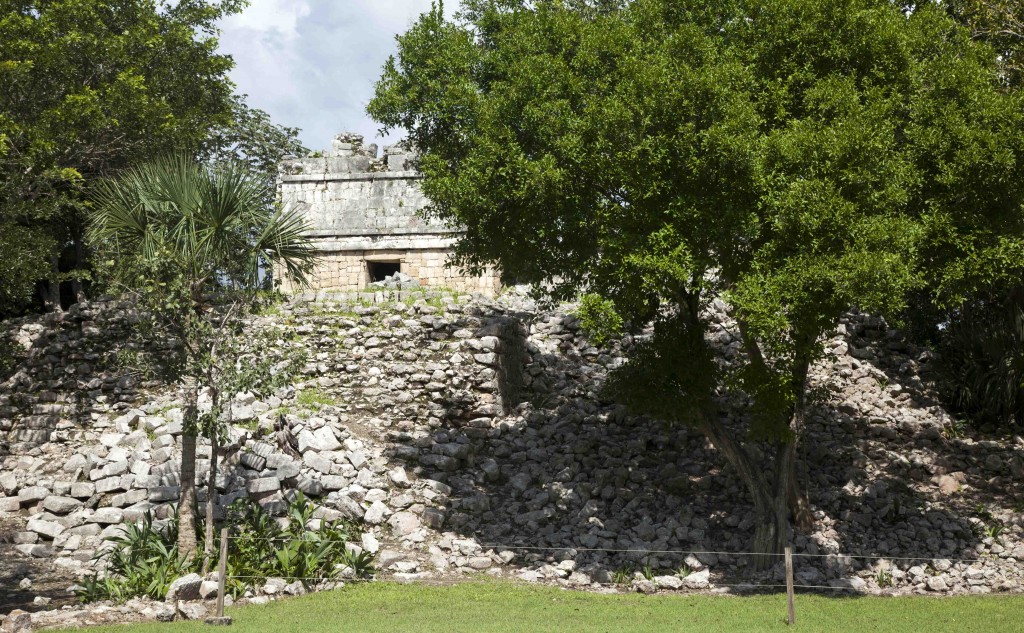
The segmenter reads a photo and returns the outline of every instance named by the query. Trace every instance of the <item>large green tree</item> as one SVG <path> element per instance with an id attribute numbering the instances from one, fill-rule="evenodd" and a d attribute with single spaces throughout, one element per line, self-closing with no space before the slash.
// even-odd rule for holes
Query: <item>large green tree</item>
<path id="1" fill-rule="evenodd" d="M 183 149 L 198 156 L 214 153 L 210 129 L 231 129 L 238 109 L 227 73 L 233 65 L 229 56 L 218 53 L 217 21 L 244 8 L 247 0 L 0 0 L 0 242 L 16 244 L 17 248 L 0 248 L 0 314 L 18 311 L 30 300 L 39 279 L 43 299 L 51 307 L 58 305 L 61 278 L 80 279 L 86 266 L 82 240 L 87 203 L 85 191 L 93 180 L 162 153 Z"/>
<path id="2" fill-rule="evenodd" d="M 457 248 L 457 261 L 473 269 L 496 263 L 510 280 L 549 283 L 563 298 L 592 293 L 584 305 L 591 314 L 616 312 L 636 327 L 654 322 L 654 335 L 611 381 L 611 390 L 634 409 L 699 428 L 718 448 L 748 488 L 758 519 L 753 542 L 765 566 L 789 539 L 790 518 L 807 527 L 812 517 L 794 472 L 809 395 L 808 369 L 825 356 L 822 342 L 844 312 L 856 308 L 884 315 L 898 314 L 914 289 L 951 301 L 965 287 L 1016 274 L 1024 260 L 1023 111 L 1020 98 L 1006 89 L 996 54 L 935 4 L 923 3 L 906 10 L 887 0 L 634 0 L 630 2 L 467 0 L 453 22 L 437 6 L 398 39 L 399 54 L 387 63 L 368 112 L 388 130 L 404 127 L 420 152 L 430 213 L 467 229 Z M 745 351 L 733 365 L 720 364 L 709 341 L 708 302 L 726 298 Z M 732 394 L 752 402 L 745 427 L 723 423 L 722 396 Z"/>
<path id="3" fill-rule="evenodd" d="M 151 161 L 97 184 L 93 192 L 94 209 L 89 216 L 88 239 L 102 259 L 104 276 L 115 288 L 136 299 L 157 330 L 181 344 L 174 366 L 187 395 L 180 476 L 179 529 L 178 553 L 191 558 L 196 550 L 194 525 L 196 439 L 201 434 L 212 440 L 206 536 L 207 561 L 213 546 L 213 514 L 217 453 L 223 433 L 221 425 L 230 404 L 239 337 L 244 337 L 239 318 L 258 305 L 267 271 L 279 266 L 301 285 L 316 258 L 303 217 L 292 210 L 283 210 L 266 202 L 272 185 L 241 163 L 228 163 L 209 168 L 181 155 Z M 202 389 L 209 389 L 210 409 L 200 416 L 199 399 Z"/>
<path id="4" fill-rule="evenodd" d="M 1024 4 L 1017 0 L 942 0 L 939 4 L 943 7 L 956 19 L 968 27 L 974 37 L 989 42 L 998 53 L 1007 83 L 1019 87 L 1024 81 Z"/>

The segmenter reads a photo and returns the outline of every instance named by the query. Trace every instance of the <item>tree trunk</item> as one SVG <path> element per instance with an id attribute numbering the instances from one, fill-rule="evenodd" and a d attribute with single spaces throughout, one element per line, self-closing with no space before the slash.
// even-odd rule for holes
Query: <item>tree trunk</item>
<path id="1" fill-rule="evenodd" d="M 75 259 L 74 266 L 74 270 L 79 272 L 84 271 L 85 259 L 84 245 L 80 236 L 76 236 L 74 240 L 74 255 Z M 79 277 L 76 277 L 71 280 L 72 291 L 74 295 L 76 304 L 85 302 L 87 298 L 84 289 L 84 285 Z"/>
<path id="2" fill-rule="evenodd" d="M 734 468 L 750 494 L 753 502 L 756 519 L 755 531 L 751 551 L 756 553 L 753 559 L 753 570 L 763 570 L 769 568 L 779 560 L 779 555 L 783 552 L 788 531 L 788 510 L 784 507 L 780 510 L 767 477 L 760 467 L 722 424 L 716 421 L 709 421 L 706 416 L 700 429 L 717 449 L 721 451 L 727 462 Z"/>
<path id="3" fill-rule="evenodd" d="M 180 477 L 179 522 L 178 547 L 179 554 L 190 560 L 194 557 L 197 547 L 195 528 L 195 508 L 196 504 L 195 483 L 196 449 L 197 437 L 194 430 L 182 433 L 182 452 Z"/>
<path id="4" fill-rule="evenodd" d="M 217 495 L 216 482 L 218 470 L 218 455 L 220 448 L 219 434 L 216 427 L 210 431 L 211 446 L 210 469 L 208 476 L 204 544 L 203 574 L 205 575 L 209 570 L 213 556 L 214 546 L 214 518 Z"/>
<path id="5" fill-rule="evenodd" d="M 189 401 L 186 407 L 185 420 L 182 436 L 182 452 L 180 474 L 180 490 L 178 514 L 179 521 L 178 546 L 178 554 L 189 560 L 193 559 L 197 548 L 195 526 L 195 512 L 196 508 L 195 483 L 196 449 L 198 426 L 198 382 L 189 386 Z"/>
<path id="6" fill-rule="evenodd" d="M 48 312 L 59 312 L 61 308 L 59 273 L 59 257 L 55 254 L 51 256 L 51 268 L 47 279 L 40 286 L 40 294 L 44 305 L 44 309 Z"/>
<path id="7" fill-rule="evenodd" d="M 216 489 L 217 466 L 220 443 L 218 428 L 218 419 L 220 396 L 219 390 L 215 387 L 212 372 L 209 378 L 211 385 L 212 410 L 214 415 L 209 432 L 211 443 L 210 466 L 207 487 L 207 496 L 204 531 L 203 574 L 207 573 L 212 560 L 214 547 L 214 517 L 217 494 Z M 230 403 L 229 405 L 229 425 L 230 423 Z"/>

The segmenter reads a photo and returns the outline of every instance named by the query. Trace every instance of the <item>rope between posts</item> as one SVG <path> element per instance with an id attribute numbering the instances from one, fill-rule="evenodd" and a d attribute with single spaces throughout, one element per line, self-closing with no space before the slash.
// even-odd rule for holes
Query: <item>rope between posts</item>
<path id="1" fill-rule="evenodd" d="M 571 550 L 577 552 L 637 553 L 642 554 L 680 554 L 734 556 L 767 556 L 784 557 L 785 553 L 739 552 L 704 550 L 675 550 L 628 548 L 593 548 L 569 546 L 518 546 L 494 544 L 479 544 L 481 550 L 510 550 L 555 551 Z M 815 558 L 829 558 L 874 559 L 897 561 L 924 561 L 945 560 L 951 563 L 969 563 L 986 562 L 992 559 L 980 558 L 952 558 L 930 555 L 904 557 L 880 555 L 859 555 L 839 553 L 801 553 L 793 552 L 792 557 Z M 295 538 L 269 537 L 229 536 L 228 540 L 245 540 L 267 542 L 294 542 Z M 352 541 L 332 540 L 317 540 L 316 544 L 344 544 Z"/>
<path id="2" fill-rule="evenodd" d="M 248 579 L 267 580 L 274 579 L 298 581 L 312 581 L 325 583 L 332 582 L 352 582 L 352 580 L 333 577 L 316 577 L 280 576 L 234 575 L 228 575 L 225 579 L 235 579 L 239 580 Z M 788 586 L 784 584 L 757 584 L 751 583 L 719 584 L 715 583 L 712 587 L 716 588 L 739 589 L 784 589 Z M 813 585 L 795 584 L 794 589 L 821 589 L 843 591 L 853 590 L 851 587 L 824 585 Z"/>

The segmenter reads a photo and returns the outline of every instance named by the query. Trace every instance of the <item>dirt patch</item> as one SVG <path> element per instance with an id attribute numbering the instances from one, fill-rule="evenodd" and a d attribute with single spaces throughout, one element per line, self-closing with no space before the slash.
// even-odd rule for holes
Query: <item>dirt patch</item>
<path id="1" fill-rule="evenodd" d="M 0 519 L 0 613 L 5 614 L 15 609 L 19 609 L 30 612 L 53 609 L 58 609 L 62 606 L 77 603 L 77 599 L 67 593 L 67 588 L 76 582 L 74 575 L 66 571 L 54 568 L 52 560 L 26 557 L 14 548 L 14 535 L 23 529 L 23 523 L 17 519 Z M 38 595 L 51 599 L 48 605 L 34 605 L 34 600 Z M 25 577 L 31 581 L 31 588 L 23 591 L 19 585 Z"/>

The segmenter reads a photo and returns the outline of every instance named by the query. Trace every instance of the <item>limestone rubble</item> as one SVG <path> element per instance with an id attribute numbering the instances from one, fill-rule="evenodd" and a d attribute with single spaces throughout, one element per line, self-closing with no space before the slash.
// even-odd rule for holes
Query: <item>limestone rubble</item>
<path id="1" fill-rule="evenodd" d="M 747 572 L 754 516 L 742 486 L 698 432 L 630 415 L 598 393 L 607 372 L 622 363 L 634 338 L 628 334 L 600 348 L 590 342 L 566 307 L 546 311 L 515 290 L 495 300 L 387 290 L 362 298 L 342 296 L 288 304 L 248 324 L 259 353 L 285 362 L 299 351 L 306 359 L 287 386 L 261 398 L 241 393 L 234 399 L 230 452 L 217 483 L 221 505 L 246 496 L 278 514 L 297 489 L 320 503 L 319 518 L 362 520 L 367 531 L 358 547 L 377 552 L 382 575 L 407 580 L 479 573 L 584 587 L 620 582 L 640 590 L 725 591 L 742 584 L 778 584 L 782 568 L 754 577 Z M 822 394 L 809 419 L 800 459 L 816 522 L 813 533 L 794 535 L 797 585 L 863 592 L 978 593 L 1022 590 L 1024 552 L 1024 439 L 973 438 L 938 403 L 928 379 L 931 357 L 877 318 L 851 313 L 828 344 L 833 356 L 814 369 L 814 384 Z M 115 360 L 133 352 L 127 345 L 134 312 L 125 306 L 97 303 L 42 317 L 13 320 L 2 325 L 28 357 L 0 388 L 0 519 L 17 520 L 11 546 L 19 555 L 45 560 L 71 577 L 90 572 L 94 554 L 123 521 L 137 521 L 146 511 L 165 519 L 176 501 L 182 415 L 178 393 L 164 383 L 123 370 Z M 712 335 L 726 363 L 741 353 L 734 328 L 719 302 Z M 209 444 L 201 444 L 197 475 L 202 486 L 209 468 Z M 735 401 L 734 423 L 742 423 L 742 402 Z M 311 405 L 299 395 L 317 394 Z M 640 578 L 648 567 L 654 580 Z"/>

